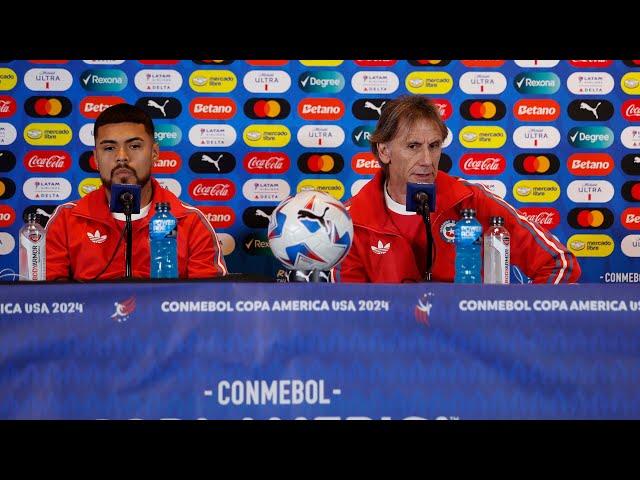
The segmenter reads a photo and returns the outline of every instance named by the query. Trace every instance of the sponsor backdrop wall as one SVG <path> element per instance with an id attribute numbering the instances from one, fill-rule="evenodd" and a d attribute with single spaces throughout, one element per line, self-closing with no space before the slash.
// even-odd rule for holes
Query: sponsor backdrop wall
<path id="1" fill-rule="evenodd" d="M 27 212 L 38 212 L 43 225 L 59 203 L 86 195 L 101 184 L 92 157 L 94 119 L 108 105 L 124 101 L 141 106 L 154 118 L 161 156 L 153 171 L 162 184 L 185 201 L 201 208 L 220 235 L 230 271 L 266 274 L 275 278 L 280 266 L 270 253 L 266 233 L 269 214 L 282 199 L 308 188 L 320 189 L 345 202 L 378 171 L 368 141 L 385 101 L 404 93 L 426 94 L 437 102 L 450 130 L 440 169 L 482 184 L 555 234 L 579 257 L 583 270 L 582 282 L 640 281 L 640 89 L 640 60 L 187 60 L 176 61 L 116 60 L 4 60 L 0 64 L 0 276 L 18 270 L 17 235 Z"/>

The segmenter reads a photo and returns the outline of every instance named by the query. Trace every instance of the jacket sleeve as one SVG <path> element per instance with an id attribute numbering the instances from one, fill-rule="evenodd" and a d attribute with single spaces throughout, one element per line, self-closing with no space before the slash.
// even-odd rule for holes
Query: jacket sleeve
<path id="1" fill-rule="evenodd" d="M 71 277 L 71 265 L 68 244 L 69 246 L 67 231 L 67 216 L 69 212 L 68 207 L 61 205 L 55 211 L 49 220 L 45 228 L 46 234 L 46 278 L 48 281 L 67 280 Z"/>
<path id="2" fill-rule="evenodd" d="M 188 244 L 188 261 L 187 272 L 188 278 L 208 278 L 227 275 L 228 272 L 218 237 L 215 231 L 206 218 L 200 211 L 194 208 L 194 217 L 189 231 Z"/>
<path id="3" fill-rule="evenodd" d="M 331 282 L 356 283 L 361 283 L 370 282 L 360 256 L 359 252 L 360 246 L 360 242 L 358 242 L 357 230 L 354 228 L 354 237 L 352 246 L 347 255 L 341 263 L 331 269 Z"/>

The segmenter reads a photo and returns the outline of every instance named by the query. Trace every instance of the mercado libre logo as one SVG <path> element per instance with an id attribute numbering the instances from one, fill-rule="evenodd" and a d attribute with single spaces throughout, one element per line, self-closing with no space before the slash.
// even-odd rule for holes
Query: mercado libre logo
<path id="1" fill-rule="evenodd" d="M 433 305 L 431 301 L 433 297 L 433 293 L 429 292 L 430 293 L 425 293 L 419 298 L 416 306 L 414 310 L 414 315 L 417 322 L 427 326 L 431 325 L 429 320 L 431 309 Z"/>
<path id="2" fill-rule="evenodd" d="M 127 321 L 134 312 L 136 307 L 136 300 L 134 296 L 132 296 L 127 299 L 120 302 L 114 302 L 114 306 L 115 312 L 111 315 L 111 319 L 119 323 Z"/>

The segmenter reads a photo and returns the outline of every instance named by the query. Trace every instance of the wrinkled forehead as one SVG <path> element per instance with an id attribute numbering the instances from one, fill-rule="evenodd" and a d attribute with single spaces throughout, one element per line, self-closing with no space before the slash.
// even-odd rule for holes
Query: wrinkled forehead
<path id="1" fill-rule="evenodd" d="M 442 135 L 438 126 L 434 121 L 423 118 L 407 119 L 405 118 L 400 121 L 398 125 L 398 130 L 395 138 L 401 141 L 413 140 L 428 143 L 438 140 L 443 141 Z"/>

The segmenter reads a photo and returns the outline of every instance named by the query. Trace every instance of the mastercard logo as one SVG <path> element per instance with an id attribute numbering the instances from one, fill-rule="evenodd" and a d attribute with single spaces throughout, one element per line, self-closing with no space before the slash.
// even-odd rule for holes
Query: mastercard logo
<path id="1" fill-rule="evenodd" d="M 514 161 L 514 167 L 517 172 L 524 175 L 551 175 L 558 172 L 560 163 L 559 162 L 558 157 L 552 154 L 543 154 L 539 155 L 529 154 L 519 154 Z"/>
<path id="2" fill-rule="evenodd" d="M 344 161 L 342 156 L 337 153 L 334 152 L 330 153 L 306 153 L 301 155 L 298 160 L 298 166 L 299 170 L 305 173 L 318 174 L 333 174 L 341 172 L 344 167 Z"/>
<path id="3" fill-rule="evenodd" d="M 621 192 L 624 199 L 631 202 L 640 202 L 640 181 L 629 181 L 625 183 L 624 182 Z"/>
<path id="4" fill-rule="evenodd" d="M 468 120 L 500 120 L 506 115 L 506 108 L 504 103 L 499 100 L 465 100 L 460 107 L 460 113 L 462 117 Z"/>
<path id="5" fill-rule="evenodd" d="M 244 112 L 246 116 L 252 119 L 284 119 L 290 114 L 291 108 L 289 102 L 283 99 L 254 98 L 247 101 L 244 106 Z"/>
<path id="6" fill-rule="evenodd" d="M 4 177 L 0 179 L 0 199 L 8 199 L 12 197 L 15 193 L 16 189 L 15 183 L 9 178 Z"/>
<path id="7" fill-rule="evenodd" d="M 60 96 L 49 97 L 39 96 L 34 96 L 26 100 L 25 105 L 25 110 L 27 114 L 33 117 L 52 117 L 56 118 L 65 117 L 71 113 L 72 109 L 72 104 L 68 98 Z"/>
<path id="8" fill-rule="evenodd" d="M 614 219 L 614 215 L 609 209 L 603 208 L 594 208 L 590 209 L 580 208 L 574 208 L 569 213 L 567 217 L 567 221 L 572 228 L 579 229 L 607 229 L 612 226 Z"/>

